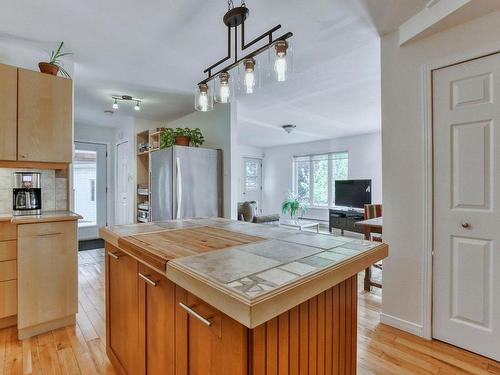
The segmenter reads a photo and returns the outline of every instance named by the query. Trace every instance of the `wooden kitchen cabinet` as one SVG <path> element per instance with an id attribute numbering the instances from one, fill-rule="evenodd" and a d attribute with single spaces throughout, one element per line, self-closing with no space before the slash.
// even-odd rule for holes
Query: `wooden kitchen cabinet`
<path id="1" fill-rule="evenodd" d="M 70 163 L 72 161 L 73 131 L 72 127 L 73 121 L 73 104 L 72 81 L 68 79 L 23 69 L 18 69 L 18 78 L 17 157 L 19 161 L 54 162 Z"/>
<path id="2" fill-rule="evenodd" d="M 164 375 L 175 375 L 175 285 L 164 276 L 141 264 L 139 268 L 139 303 L 141 311 L 140 324 L 143 333 L 142 342 L 146 343 L 140 348 L 144 348 L 146 374 L 151 375 L 161 374 Z"/>
<path id="3" fill-rule="evenodd" d="M 177 287 L 176 321 L 177 325 L 176 340 L 176 362 L 178 375 L 247 375 L 248 365 L 248 329 L 236 321 L 212 307 L 193 295 Z"/>
<path id="4" fill-rule="evenodd" d="M 77 274 L 77 226 L 76 221 L 67 221 L 17 225 L 18 243 L 18 330 L 20 339 L 27 338 L 49 329 L 53 329 L 74 323 L 78 305 Z"/>
<path id="5" fill-rule="evenodd" d="M 15 161 L 17 158 L 17 68 L 8 65 L 0 64 L 0 160 L 10 160 Z"/>
<path id="6" fill-rule="evenodd" d="M 106 263 L 107 277 L 106 281 L 107 325 L 107 353 L 120 374 L 139 375 L 144 374 L 144 347 L 141 343 L 140 335 L 142 331 L 139 322 L 140 308 L 138 296 L 139 290 L 138 272 L 139 266 L 137 261 L 111 245 L 106 244 Z"/>

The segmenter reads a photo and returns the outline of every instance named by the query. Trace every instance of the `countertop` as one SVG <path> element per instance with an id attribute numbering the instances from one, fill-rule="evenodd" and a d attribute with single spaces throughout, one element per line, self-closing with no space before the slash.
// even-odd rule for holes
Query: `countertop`
<path id="1" fill-rule="evenodd" d="M 83 218 L 79 215 L 70 211 L 47 211 L 42 213 L 39 215 L 27 215 L 15 216 L 11 214 L 0 214 L 0 222 L 10 222 L 14 224 L 24 224 L 37 223 L 48 222 L 69 221 L 78 220 Z"/>
<path id="2" fill-rule="evenodd" d="M 354 275 L 388 255 L 388 245 L 381 243 L 257 224 L 218 219 L 195 219 L 111 227 L 101 229 L 101 235 L 105 240 L 165 275 L 172 281 L 249 328 L 253 328 Z"/>

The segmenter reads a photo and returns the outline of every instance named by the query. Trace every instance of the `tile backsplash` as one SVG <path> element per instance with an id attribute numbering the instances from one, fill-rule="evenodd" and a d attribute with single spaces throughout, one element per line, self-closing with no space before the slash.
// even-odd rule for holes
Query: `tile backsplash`
<path id="1" fill-rule="evenodd" d="M 42 196 L 42 211 L 64 210 L 68 210 L 68 179 L 64 174 L 54 170 L 42 170 L 19 168 L 0 168 L 0 214 L 11 213 L 12 211 L 12 192 L 14 179 L 13 174 L 14 172 L 18 171 L 41 172 Z"/>

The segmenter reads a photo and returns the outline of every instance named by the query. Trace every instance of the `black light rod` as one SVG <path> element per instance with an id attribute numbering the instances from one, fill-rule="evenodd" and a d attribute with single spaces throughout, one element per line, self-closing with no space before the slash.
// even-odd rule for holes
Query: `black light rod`
<path id="1" fill-rule="evenodd" d="M 228 25 L 228 52 L 227 56 L 211 66 L 204 70 L 204 73 L 206 73 L 210 71 L 215 67 L 230 59 L 231 57 L 231 29 Z"/>
<path id="2" fill-rule="evenodd" d="M 229 71 L 240 63 L 245 59 L 252 58 L 269 48 L 273 44 L 280 40 L 285 40 L 293 36 L 293 33 L 289 32 L 277 38 L 271 42 L 263 46 L 251 53 L 245 56 L 226 67 L 211 75 L 206 79 L 198 83 L 198 85 L 207 83 L 213 79 L 219 74 L 224 71 Z M 205 72 L 209 71 L 207 69 Z"/>
<path id="3" fill-rule="evenodd" d="M 241 25 L 241 47 L 242 51 L 268 36 L 277 30 L 281 28 L 281 24 L 278 25 L 266 32 L 260 36 L 254 39 L 247 44 L 245 44 L 245 30 L 244 26 L 245 22 L 243 21 Z"/>

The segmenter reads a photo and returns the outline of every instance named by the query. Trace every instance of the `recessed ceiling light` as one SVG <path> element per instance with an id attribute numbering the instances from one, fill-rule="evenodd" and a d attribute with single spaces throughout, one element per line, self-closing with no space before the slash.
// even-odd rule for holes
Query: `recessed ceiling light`
<path id="1" fill-rule="evenodd" d="M 285 130 L 289 135 L 296 127 L 296 125 L 290 124 L 286 124 L 281 126 L 283 130 Z"/>

